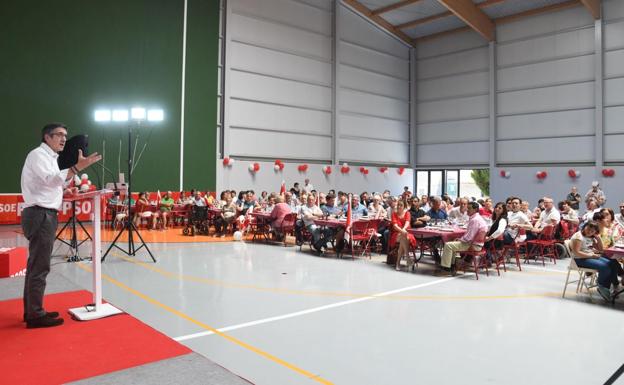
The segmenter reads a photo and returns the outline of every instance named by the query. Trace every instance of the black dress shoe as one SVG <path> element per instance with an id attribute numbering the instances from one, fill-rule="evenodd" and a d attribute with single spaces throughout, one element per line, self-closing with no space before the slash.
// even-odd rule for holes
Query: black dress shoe
<path id="1" fill-rule="evenodd" d="M 42 317 L 31 320 L 26 321 L 26 327 L 29 329 L 34 328 L 38 328 L 53 327 L 62 325 L 65 321 L 61 318 L 51 318 L 47 316 Z"/>
<path id="2" fill-rule="evenodd" d="M 46 312 L 45 316 L 49 317 L 50 318 L 55 318 L 59 317 L 59 313 L 54 311 L 50 312 Z M 24 314 L 23 318 L 23 322 L 26 322 L 26 317 Z"/>

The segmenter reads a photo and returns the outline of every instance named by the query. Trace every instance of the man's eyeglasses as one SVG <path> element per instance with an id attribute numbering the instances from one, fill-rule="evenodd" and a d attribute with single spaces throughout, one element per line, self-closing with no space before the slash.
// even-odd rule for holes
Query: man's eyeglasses
<path id="1" fill-rule="evenodd" d="M 58 132 L 54 133 L 51 133 L 50 136 L 57 136 L 63 138 L 67 138 L 67 134 L 62 132 Z"/>

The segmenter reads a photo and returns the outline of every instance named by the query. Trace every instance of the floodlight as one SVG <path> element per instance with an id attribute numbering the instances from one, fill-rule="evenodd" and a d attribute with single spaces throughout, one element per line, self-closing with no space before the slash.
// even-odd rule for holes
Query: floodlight
<path id="1" fill-rule="evenodd" d="M 97 122 L 109 122 L 111 119 L 111 111 L 109 110 L 95 110 L 94 113 L 94 120 Z"/>
<path id="2" fill-rule="evenodd" d="M 161 109 L 152 109 L 147 111 L 147 120 L 149 121 L 156 122 L 163 121 L 164 117 L 164 111 Z"/>
<path id="3" fill-rule="evenodd" d="M 113 110 L 112 113 L 112 120 L 116 122 L 124 122 L 128 121 L 129 117 L 128 110 L 124 109 L 119 109 L 121 110 Z"/>
<path id="4" fill-rule="evenodd" d="M 133 107 L 135 108 L 131 108 L 131 112 L 130 115 L 132 120 L 137 120 L 141 121 L 146 119 L 146 112 L 145 108 L 139 107 Z"/>

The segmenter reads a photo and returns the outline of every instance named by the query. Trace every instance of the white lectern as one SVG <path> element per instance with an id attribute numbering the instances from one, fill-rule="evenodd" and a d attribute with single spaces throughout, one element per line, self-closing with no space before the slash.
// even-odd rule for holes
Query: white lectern
<path id="1" fill-rule="evenodd" d="M 92 251 L 93 297 L 94 308 L 90 310 L 86 306 L 69 309 L 69 311 L 76 319 L 84 321 L 92 320 L 122 313 L 122 311 L 107 303 L 102 303 L 101 263 L 101 197 L 112 192 L 109 190 L 99 190 L 84 193 L 80 193 L 73 196 L 64 197 L 64 201 L 77 201 L 91 199 L 93 204 L 93 211 L 94 217 L 93 222 Z"/>

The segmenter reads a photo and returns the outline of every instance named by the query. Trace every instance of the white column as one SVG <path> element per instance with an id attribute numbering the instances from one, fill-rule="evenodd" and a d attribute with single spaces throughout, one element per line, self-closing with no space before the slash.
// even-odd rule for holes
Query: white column
<path id="1" fill-rule="evenodd" d="M 340 92 L 340 47 L 341 25 L 339 21 L 339 17 L 341 4 L 340 0 L 335 0 L 334 3 L 332 18 L 332 32 L 333 37 L 332 44 L 333 53 L 332 80 L 332 133 L 332 151 L 331 155 L 333 164 L 337 164 L 340 159 L 339 143 L 340 139 L 340 100 L 339 96 Z"/>
<path id="2" fill-rule="evenodd" d="M 604 129 L 603 124 L 603 69 L 603 28 L 602 19 L 595 20 L 595 76 L 595 166 L 599 168 L 603 167 L 604 157 L 603 152 L 604 140 L 603 133 Z M 597 175 L 601 175 L 598 171 Z"/>
<path id="3" fill-rule="evenodd" d="M 497 162 L 496 155 L 496 150 L 497 104 L 497 71 L 496 48 L 496 42 L 490 42 L 489 45 L 489 164 L 490 172 L 493 172 Z"/>

